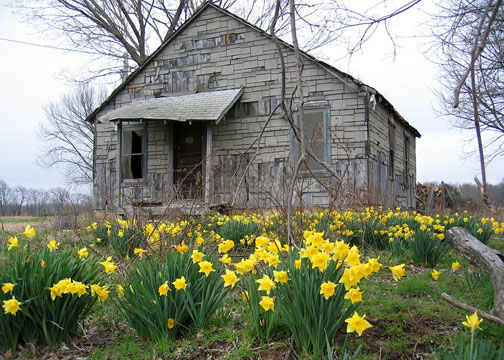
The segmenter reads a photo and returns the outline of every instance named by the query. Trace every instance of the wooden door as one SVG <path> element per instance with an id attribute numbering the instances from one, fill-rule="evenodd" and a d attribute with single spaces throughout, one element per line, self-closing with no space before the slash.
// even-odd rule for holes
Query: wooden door
<path id="1" fill-rule="evenodd" d="M 177 198 L 182 199 L 202 199 L 203 180 L 202 171 L 203 136 L 205 133 L 205 123 L 199 122 L 193 122 L 190 124 L 187 122 L 176 122 L 174 128 L 174 158 L 175 182 L 177 194 Z"/>

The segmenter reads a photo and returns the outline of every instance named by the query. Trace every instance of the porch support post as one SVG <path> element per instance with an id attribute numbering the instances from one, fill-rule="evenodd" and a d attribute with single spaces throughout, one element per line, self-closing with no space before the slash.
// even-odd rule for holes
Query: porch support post
<path id="1" fill-rule="evenodd" d="M 208 122 L 206 128 L 206 146 L 205 157 L 206 155 L 205 164 L 205 168 L 204 191 L 204 199 L 206 204 L 210 204 L 210 194 L 213 182 L 212 169 L 212 160 L 211 162 L 212 154 L 212 134 L 213 124 L 210 122 Z"/>

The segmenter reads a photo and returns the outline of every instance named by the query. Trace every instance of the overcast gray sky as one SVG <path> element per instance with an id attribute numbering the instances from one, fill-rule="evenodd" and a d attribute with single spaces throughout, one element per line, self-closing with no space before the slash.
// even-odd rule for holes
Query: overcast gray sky
<path id="1" fill-rule="evenodd" d="M 463 137 L 460 131 L 452 128 L 446 119 L 437 119 L 432 109 L 436 101 L 433 91 L 437 85 L 434 65 L 423 56 L 420 39 L 407 37 L 397 39 L 396 57 L 392 56 L 393 50 L 391 43 L 382 37 L 376 37 L 351 59 L 333 60 L 339 57 L 338 52 L 326 49 L 316 54 L 339 68 L 375 88 L 385 96 L 408 122 L 420 131 L 423 137 L 417 140 L 417 182 L 442 181 L 453 183 L 473 182 L 474 175 L 480 177 L 478 158 L 463 159 Z M 86 55 L 65 52 L 2 40 L 0 40 L 0 117 L 2 127 L 0 131 L 0 179 L 5 181 L 11 186 L 21 185 L 36 188 L 47 188 L 66 185 L 61 170 L 40 168 L 36 163 L 36 158 L 42 144 L 37 136 L 39 124 L 45 121 L 42 105 L 58 100 L 59 96 L 70 90 L 69 84 L 62 80 L 61 74 L 68 70 L 78 71 L 86 66 Z M 42 34 L 38 34 L 26 24 L 20 23 L 7 8 L 0 6 L 0 38 L 42 44 L 52 44 Z M 422 15 L 417 12 L 412 12 L 401 16 L 391 24 L 403 36 L 420 34 L 418 25 Z M 487 178 L 490 183 L 498 183 L 503 179 L 504 159 L 497 159 L 487 167 Z M 475 136 L 467 132 L 468 137 Z"/>

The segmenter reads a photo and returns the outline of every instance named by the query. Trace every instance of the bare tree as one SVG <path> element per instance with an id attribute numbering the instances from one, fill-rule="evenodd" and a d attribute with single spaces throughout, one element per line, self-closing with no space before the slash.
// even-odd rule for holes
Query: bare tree
<path id="1" fill-rule="evenodd" d="M 504 125 L 503 121 L 504 101 L 504 90 L 502 83 L 504 73 L 503 50 L 502 44 L 504 39 L 504 17 L 501 0 L 458 1 L 448 0 L 439 5 L 439 13 L 435 18 L 436 24 L 433 28 L 437 46 L 433 47 L 438 55 L 442 75 L 439 112 L 452 118 L 454 126 L 464 129 L 469 129 L 476 132 L 483 184 L 483 196 L 485 203 L 489 204 L 487 190 L 484 149 L 482 133 L 488 133 L 486 147 L 490 159 L 503 154 Z M 470 83 L 465 82 L 470 76 Z"/>
<path id="2" fill-rule="evenodd" d="M 80 84 L 73 93 L 62 96 L 59 102 L 49 104 L 44 108 L 48 122 L 40 124 L 39 135 L 44 144 L 43 151 L 38 160 L 41 165 L 48 167 L 60 165 L 66 169 L 66 176 L 70 182 L 78 184 L 88 184 L 92 182 L 93 160 L 93 124 L 86 121 L 87 116 L 106 98 L 103 90 L 97 90 L 87 84 Z"/>
<path id="3" fill-rule="evenodd" d="M 183 0 L 174 1 L 156 0 L 40 0 L 35 1 L 25 0 L 15 5 L 25 17 L 33 20 L 49 29 L 64 35 L 76 49 L 88 50 L 102 55 L 121 58 L 125 51 L 136 64 L 141 65 L 146 59 L 149 53 L 149 40 L 154 36 L 158 42 L 163 41 L 172 34 L 181 22 L 190 15 L 201 1 Z"/>
<path id="4" fill-rule="evenodd" d="M 11 189 L 5 181 L 1 180 L 0 181 L 0 216 L 5 216 L 6 212 L 6 209 L 9 203 L 11 193 Z"/>

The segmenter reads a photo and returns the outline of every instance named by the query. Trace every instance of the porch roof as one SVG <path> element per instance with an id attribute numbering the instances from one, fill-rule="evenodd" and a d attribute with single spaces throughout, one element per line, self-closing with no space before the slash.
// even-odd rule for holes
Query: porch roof
<path id="1" fill-rule="evenodd" d="M 123 120 L 152 120 L 195 121 L 214 121 L 218 124 L 224 116 L 240 97 L 243 93 L 243 87 L 241 88 L 198 93 L 194 94 L 164 97 L 154 98 L 136 101 L 109 112 L 97 119 L 101 122 Z"/>

